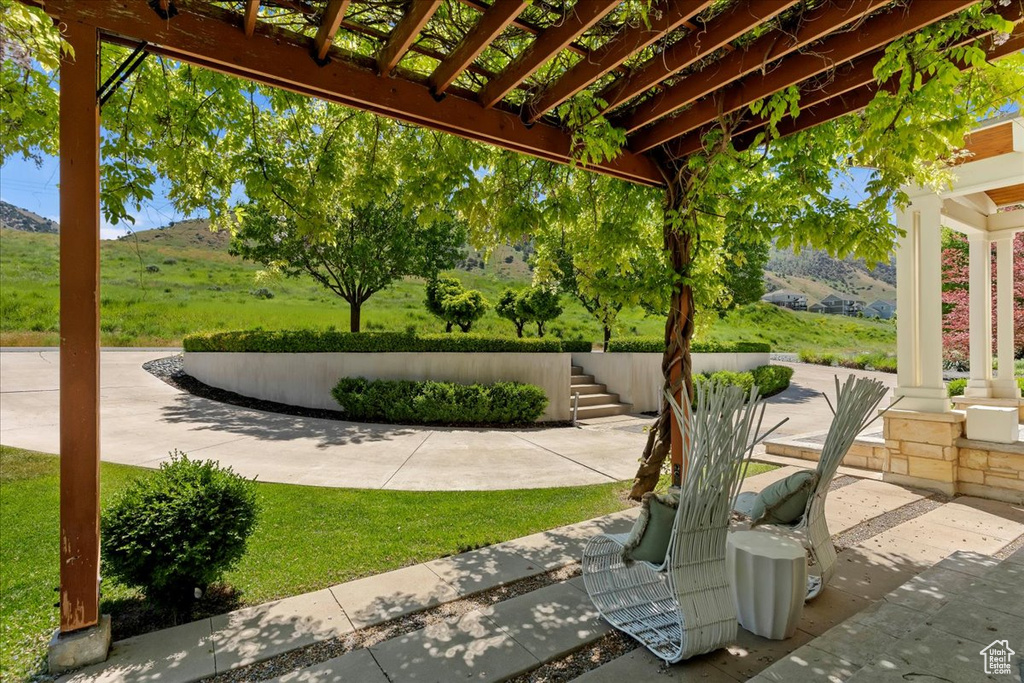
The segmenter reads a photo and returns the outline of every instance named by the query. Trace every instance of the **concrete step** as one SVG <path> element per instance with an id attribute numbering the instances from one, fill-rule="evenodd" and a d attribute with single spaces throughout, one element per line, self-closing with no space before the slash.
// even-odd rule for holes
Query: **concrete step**
<path id="1" fill-rule="evenodd" d="M 582 396 L 585 395 L 594 394 L 607 393 L 607 387 L 605 384 L 591 383 L 586 384 L 580 384 L 571 386 L 570 391 L 570 401 L 573 394 L 578 393 Z"/>
<path id="2" fill-rule="evenodd" d="M 574 373 L 571 378 L 571 386 L 586 384 L 590 384 L 594 383 L 595 379 L 594 375 L 586 374 L 576 374 Z"/>
<path id="3" fill-rule="evenodd" d="M 580 407 L 619 403 L 619 395 L 614 393 L 603 393 L 583 394 L 581 393 L 578 404 Z M 573 404 L 573 399 L 570 397 L 570 409 Z"/>
<path id="4" fill-rule="evenodd" d="M 571 365 L 571 375 L 581 375 L 585 373 L 584 368 L 581 366 Z"/>
<path id="5" fill-rule="evenodd" d="M 582 420 L 607 416 L 628 414 L 632 408 L 631 404 L 613 403 L 605 403 L 596 405 L 579 407 L 577 414 L 577 419 Z"/>

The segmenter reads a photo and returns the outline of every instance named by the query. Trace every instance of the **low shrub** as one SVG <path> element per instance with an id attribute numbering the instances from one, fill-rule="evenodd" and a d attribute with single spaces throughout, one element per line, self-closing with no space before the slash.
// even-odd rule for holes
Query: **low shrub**
<path id="1" fill-rule="evenodd" d="M 146 272 L 153 273 L 155 273 L 160 272 L 160 267 L 154 264 L 150 264 L 145 267 Z"/>
<path id="2" fill-rule="evenodd" d="M 947 392 L 949 397 L 961 396 L 964 394 L 967 382 L 967 378 L 957 378 L 959 379 L 954 379 L 947 382 Z"/>
<path id="3" fill-rule="evenodd" d="M 751 371 L 755 384 L 759 387 L 761 396 L 766 397 L 772 396 L 781 392 L 788 388 L 794 371 L 791 367 L 779 365 L 767 365 L 758 367 Z"/>
<path id="4" fill-rule="evenodd" d="M 260 287 L 249 291 L 250 295 L 258 299 L 268 300 L 274 298 L 274 292 L 268 288 L 264 287 Z"/>
<path id="5" fill-rule="evenodd" d="M 461 353 L 484 352 L 554 353 L 559 352 L 590 352 L 591 342 L 576 340 L 489 337 L 471 334 L 457 335 L 442 334 L 430 335 L 417 335 L 406 332 L 369 332 L 353 333 L 330 330 L 288 330 L 276 331 L 256 329 L 251 330 L 189 335 L 182 340 L 185 352 L 252 352 L 275 353 L 324 352 L 372 353 L 381 352 L 457 352 Z"/>
<path id="6" fill-rule="evenodd" d="M 542 388 L 533 385 L 511 382 L 466 385 L 449 382 L 397 380 L 369 380 L 362 378 L 342 378 L 331 392 L 349 420 L 411 424 L 518 424 L 532 423 L 541 415 L 549 402 Z"/>
<path id="7" fill-rule="evenodd" d="M 737 372 L 729 371 L 722 371 L 701 374 L 694 377 L 694 383 L 698 386 L 703 383 L 710 382 L 718 382 L 742 387 L 748 393 L 753 386 L 758 385 L 760 396 L 765 397 L 773 396 L 788 388 L 793 372 L 791 367 L 776 365 L 766 365 L 757 367 L 750 371 Z"/>
<path id="8" fill-rule="evenodd" d="M 243 556 L 248 538 L 256 526 L 259 508 L 255 484 L 214 461 L 197 461 L 175 451 L 170 462 L 164 462 L 156 473 L 136 479 L 105 508 L 101 524 L 103 572 L 126 585 L 141 588 L 149 600 L 168 607 L 178 608 L 188 605 L 212 583 L 216 581 Z"/>
<path id="9" fill-rule="evenodd" d="M 800 362 L 830 366 L 838 366 L 851 369 L 859 369 L 895 373 L 897 369 L 897 361 L 894 355 L 877 352 L 843 356 L 831 353 L 819 353 L 811 351 L 800 351 L 799 356 Z"/>
<path id="10" fill-rule="evenodd" d="M 608 342 L 607 353 L 665 353 L 665 340 L 661 337 L 634 337 L 622 339 L 614 339 Z M 771 349 L 770 344 L 758 342 L 743 342 L 729 343 L 705 341 L 699 341 L 691 343 L 691 353 L 768 353 Z"/>

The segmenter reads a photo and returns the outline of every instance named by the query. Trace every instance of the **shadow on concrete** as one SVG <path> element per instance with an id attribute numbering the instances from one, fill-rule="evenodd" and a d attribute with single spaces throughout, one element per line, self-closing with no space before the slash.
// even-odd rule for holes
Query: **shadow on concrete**
<path id="1" fill-rule="evenodd" d="M 822 400 L 822 396 L 820 391 L 803 386 L 798 383 L 794 382 L 784 391 L 764 401 L 768 404 L 802 404 L 817 400 Z"/>
<path id="2" fill-rule="evenodd" d="M 189 394 L 179 394 L 167 405 L 161 408 L 162 418 L 166 423 L 190 425 L 193 430 L 214 430 L 265 441 L 286 441 L 308 438 L 318 441 L 319 448 L 341 445 L 388 441 L 397 437 L 432 431 L 431 429 L 347 422 L 268 413 L 196 397 Z"/>

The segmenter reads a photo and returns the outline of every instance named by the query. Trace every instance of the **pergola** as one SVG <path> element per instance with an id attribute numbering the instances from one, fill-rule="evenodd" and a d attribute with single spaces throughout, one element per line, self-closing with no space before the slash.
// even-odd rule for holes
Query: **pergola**
<path id="1" fill-rule="evenodd" d="M 123 45 L 552 161 L 573 163 L 578 147 L 558 108 L 600 98 L 600 112 L 628 135 L 624 150 L 614 159 L 587 168 L 635 183 L 665 187 L 682 159 L 702 149 L 703 137 L 723 114 L 748 112 L 751 103 L 793 86 L 800 89 L 802 114 L 781 124 L 780 133 L 789 134 L 864 108 L 879 90 L 896 86 L 874 80 L 873 69 L 889 44 L 971 6 L 979 0 L 653 0 L 648 22 L 635 19 L 636 3 L 613 0 L 241 0 L 210 2 L 177 0 L 21 0 L 44 9 L 59 22 L 76 55 L 63 63 L 60 75 L 61 539 L 60 627 L 62 635 L 96 626 L 99 620 L 99 159 L 100 104 L 97 92 L 100 43 Z M 1023 4 L 1016 0 L 993 8 L 1018 26 L 1002 43 L 979 33 L 962 41 L 983 40 L 991 60 L 1024 49 Z M 767 122 L 747 113 L 735 144 L 750 145 Z M 674 458 L 681 458 L 681 439 L 674 433 Z"/>
<path id="2" fill-rule="evenodd" d="M 939 194 L 928 188 L 912 188 L 910 205 L 898 215 L 899 225 L 906 233 L 897 246 L 897 329 L 898 377 L 897 396 L 901 396 L 900 409 L 942 413 L 951 411 L 942 375 L 941 226 L 965 233 L 969 241 L 969 329 L 970 375 L 962 404 L 1011 405 L 1017 409 L 1021 394 L 1014 377 L 1013 264 L 1013 240 L 1024 228 L 1024 120 L 1019 114 L 990 120 L 969 135 L 962 160 L 955 168 L 953 183 Z M 998 373 L 993 376 L 992 277 L 992 244 L 996 251 L 996 300 Z"/>

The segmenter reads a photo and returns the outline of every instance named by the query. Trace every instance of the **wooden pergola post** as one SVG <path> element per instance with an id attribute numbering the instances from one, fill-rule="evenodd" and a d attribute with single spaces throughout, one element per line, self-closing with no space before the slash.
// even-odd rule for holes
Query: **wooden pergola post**
<path id="1" fill-rule="evenodd" d="M 99 279 L 99 111 L 97 87 L 99 41 L 95 27 L 68 21 L 64 35 L 74 49 L 74 56 L 65 56 L 60 67 L 60 473 L 60 630 L 61 636 L 99 624 Z"/>

